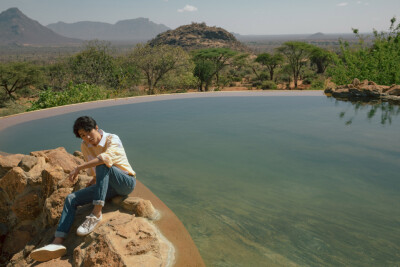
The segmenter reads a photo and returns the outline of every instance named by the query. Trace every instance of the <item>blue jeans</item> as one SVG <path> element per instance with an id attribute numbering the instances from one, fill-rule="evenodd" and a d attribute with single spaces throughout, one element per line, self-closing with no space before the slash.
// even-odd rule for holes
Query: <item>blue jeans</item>
<path id="1" fill-rule="evenodd" d="M 72 193 L 68 195 L 65 201 L 63 209 L 56 233 L 55 232 L 55 237 L 66 237 L 73 223 L 77 207 L 80 206 L 91 203 L 94 205 L 100 205 L 104 206 L 105 201 L 118 195 L 127 195 L 132 192 L 136 184 L 136 180 L 134 176 L 130 176 L 115 166 L 109 168 L 104 164 L 96 166 L 96 184 Z"/>

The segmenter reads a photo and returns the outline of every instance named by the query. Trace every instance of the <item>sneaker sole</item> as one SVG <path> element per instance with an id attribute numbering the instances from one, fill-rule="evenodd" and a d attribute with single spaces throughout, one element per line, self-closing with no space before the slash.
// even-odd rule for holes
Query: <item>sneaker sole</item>
<path id="1" fill-rule="evenodd" d="M 60 249 L 53 251 L 45 250 L 33 251 L 30 255 L 30 256 L 33 260 L 42 262 L 47 261 L 64 256 L 66 253 L 66 248 L 60 248 Z"/>

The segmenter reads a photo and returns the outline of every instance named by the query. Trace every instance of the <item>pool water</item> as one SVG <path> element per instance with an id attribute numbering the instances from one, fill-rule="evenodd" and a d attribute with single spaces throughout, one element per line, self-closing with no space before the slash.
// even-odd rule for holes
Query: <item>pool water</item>
<path id="1" fill-rule="evenodd" d="M 381 123 L 379 111 L 372 117 L 368 108 L 354 109 L 351 103 L 336 102 L 323 96 L 250 96 L 244 97 L 195 98 L 152 102 L 110 107 L 67 114 L 17 125 L 0 132 L 0 151 L 11 153 L 24 153 L 63 146 L 71 153 L 79 148 L 80 141 L 73 136 L 72 127 L 74 120 L 81 115 L 93 115 L 102 129 L 119 135 L 139 179 L 172 209 L 186 226 L 197 246 L 207 266 L 400 266 L 400 118 L 394 114 L 390 117 L 390 123 Z"/>

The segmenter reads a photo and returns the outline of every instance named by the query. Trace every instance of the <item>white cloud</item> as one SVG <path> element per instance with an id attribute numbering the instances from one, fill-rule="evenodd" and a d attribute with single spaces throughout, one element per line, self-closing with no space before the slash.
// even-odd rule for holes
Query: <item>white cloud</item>
<path id="1" fill-rule="evenodd" d="M 189 5 L 186 5 L 183 9 L 179 9 L 176 11 L 181 12 L 193 12 L 198 10 L 197 7 Z"/>
<path id="2" fill-rule="evenodd" d="M 363 2 L 361 1 L 357 1 L 357 4 L 361 4 Z"/>
<path id="3" fill-rule="evenodd" d="M 343 2 L 336 5 L 342 7 L 342 6 L 346 6 L 349 4 L 347 2 Z"/>

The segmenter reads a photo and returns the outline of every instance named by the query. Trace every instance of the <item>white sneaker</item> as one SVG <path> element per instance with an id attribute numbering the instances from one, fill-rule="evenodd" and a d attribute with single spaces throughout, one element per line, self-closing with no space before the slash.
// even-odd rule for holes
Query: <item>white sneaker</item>
<path id="1" fill-rule="evenodd" d="M 93 231 L 97 224 L 101 221 L 102 217 L 102 214 L 98 219 L 95 215 L 91 214 L 88 216 L 86 216 L 86 220 L 78 227 L 77 232 L 76 232 L 78 236 L 84 236 L 89 234 Z"/>
<path id="2" fill-rule="evenodd" d="M 62 245 L 58 244 L 50 244 L 41 248 L 34 250 L 30 253 L 30 257 L 34 260 L 42 262 L 61 257 L 66 254 L 66 247 Z"/>

